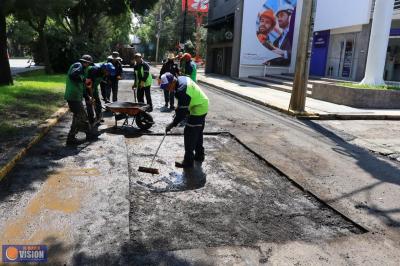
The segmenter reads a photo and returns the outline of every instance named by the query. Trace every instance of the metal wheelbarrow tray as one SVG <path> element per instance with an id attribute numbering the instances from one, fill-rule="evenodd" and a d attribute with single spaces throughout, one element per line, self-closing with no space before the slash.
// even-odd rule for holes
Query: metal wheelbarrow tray
<path id="1" fill-rule="evenodd" d="M 112 103 L 106 104 L 106 108 L 114 114 L 115 118 L 115 127 L 118 127 L 117 122 L 120 120 L 124 120 L 123 126 L 133 126 L 133 122 L 136 122 L 136 124 L 140 129 L 145 130 L 149 129 L 155 123 L 151 115 L 147 113 L 149 106 L 143 103 L 125 102 L 114 102 Z M 129 122 L 129 118 L 134 118 L 130 124 Z"/>

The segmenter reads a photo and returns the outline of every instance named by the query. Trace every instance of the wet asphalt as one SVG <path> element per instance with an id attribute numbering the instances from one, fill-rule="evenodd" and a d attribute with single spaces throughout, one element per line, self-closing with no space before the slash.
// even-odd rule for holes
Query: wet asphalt
<path id="1" fill-rule="evenodd" d="M 23 159 L 0 186 L 0 244 L 47 244 L 49 248 L 49 262 L 54 265 L 185 265 L 193 264 L 170 253 L 172 251 L 223 246 L 256 246 L 263 241 L 280 243 L 299 240 L 310 241 L 363 233 L 363 230 L 296 186 L 286 177 L 244 147 L 228 132 L 233 123 L 235 127 L 258 126 L 251 118 L 245 119 L 240 111 L 234 118 L 228 118 L 226 113 L 216 113 L 212 106 L 205 131 L 206 160 L 191 170 L 183 171 L 174 167 L 174 161 L 183 157 L 183 127 L 177 128 L 165 140 L 153 165 L 161 170 L 159 176 L 137 172 L 138 166 L 148 166 L 164 132 L 165 125 L 171 121 L 173 112 L 164 112 L 162 91 L 154 85 L 151 91 L 155 108 L 152 114 L 155 124 L 149 131 L 141 131 L 136 127 L 121 127 L 121 120 L 116 129 L 112 114 L 105 112 L 105 123 L 99 127 L 101 134 L 97 141 L 84 143 L 76 147 L 65 147 L 65 141 L 71 119 L 70 113 Z M 119 100 L 133 101 L 130 80 L 123 80 L 120 84 Z M 215 104 L 212 90 L 205 88 L 210 97 L 211 105 Z"/>

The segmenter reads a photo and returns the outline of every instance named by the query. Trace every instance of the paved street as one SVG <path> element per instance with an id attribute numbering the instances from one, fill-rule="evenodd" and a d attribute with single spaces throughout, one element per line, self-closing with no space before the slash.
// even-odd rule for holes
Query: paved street
<path id="1" fill-rule="evenodd" d="M 21 244 L 42 243 L 49 245 L 49 262 L 54 265 L 277 265 L 285 264 L 308 265 L 322 264 L 329 265 L 398 265 L 400 261 L 400 195 L 400 162 L 364 149 L 340 133 L 341 125 L 330 122 L 300 121 L 205 86 L 211 104 L 205 131 L 206 161 L 192 170 L 184 172 L 174 167 L 174 160 L 183 156 L 183 128 L 174 129 L 161 148 L 154 165 L 160 169 L 160 174 L 155 176 L 137 172 L 138 167 L 148 165 L 164 131 L 173 114 L 161 112 L 164 97 L 158 87 L 152 87 L 152 94 L 156 109 L 151 113 L 156 123 L 149 131 L 142 132 L 135 128 L 113 128 L 114 118 L 106 113 L 106 121 L 100 128 L 102 133 L 98 141 L 71 148 L 65 147 L 66 135 L 71 119 L 70 113 L 21 161 L 0 188 L 0 212 L 6 214 L 0 217 L 0 244 L 13 243 Z M 120 82 L 120 100 L 133 101 L 130 79 Z M 362 123 L 353 128 L 353 134 L 360 135 L 356 130 L 362 131 Z"/>
<path id="2" fill-rule="evenodd" d="M 29 71 L 35 70 L 38 69 L 42 69 L 45 67 L 41 66 L 36 66 L 35 67 L 34 62 L 30 63 L 29 64 L 28 59 L 10 59 L 9 61 L 12 75 L 15 75 Z"/>

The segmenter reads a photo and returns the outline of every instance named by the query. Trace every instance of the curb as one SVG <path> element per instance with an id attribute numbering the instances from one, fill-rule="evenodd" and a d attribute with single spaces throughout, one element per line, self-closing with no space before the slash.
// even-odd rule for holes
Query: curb
<path id="1" fill-rule="evenodd" d="M 267 103 L 244 95 L 224 88 L 204 81 L 199 79 L 198 78 L 198 83 L 216 88 L 217 89 L 235 96 L 245 99 L 249 101 L 266 107 L 291 116 L 301 119 L 320 119 L 319 114 L 304 113 L 300 114 L 294 112 L 288 109 L 281 108 Z"/>
<path id="2" fill-rule="evenodd" d="M 17 154 L 12 157 L 5 165 L 0 168 L 0 181 L 2 181 L 10 172 L 15 166 L 26 154 L 32 147 L 45 137 L 52 127 L 54 127 L 59 121 L 69 110 L 66 104 L 60 108 L 47 119 L 44 123 L 39 126 L 39 132 L 35 135 L 34 135 L 26 146 L 18 151 Z"/>
<path id="3" fill-rule="evenodd" d="M 212 87 L 227 93 L 244 99 L 249 101 L 266 107 L 287 115 L 289 115 L 298 119 L 307 120 L 391 120 L 400 121 L 400 115 L 374 115 L 352 114 L 330 114 L 308 113 L 296 113 L 288 109 L 281 108 L 259 100 L 250 97 L 227 89 L 205 81 L 198 79 L 198 83 Z"/>

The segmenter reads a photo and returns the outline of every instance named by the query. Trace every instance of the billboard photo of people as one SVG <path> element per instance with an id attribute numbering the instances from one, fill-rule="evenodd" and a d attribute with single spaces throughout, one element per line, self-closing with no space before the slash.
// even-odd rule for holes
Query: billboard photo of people
<path id="1" fill-rule="evenodd" d="M 254 0 L 252 1 L 245 1 L 243 25 L 241 63 L 253 65 L 262 64 L 273 66 L 290 66 L 291 60 L 294 25 L 297 0 Z M 255 23 L 255 28 L 247 26 Z"/>

